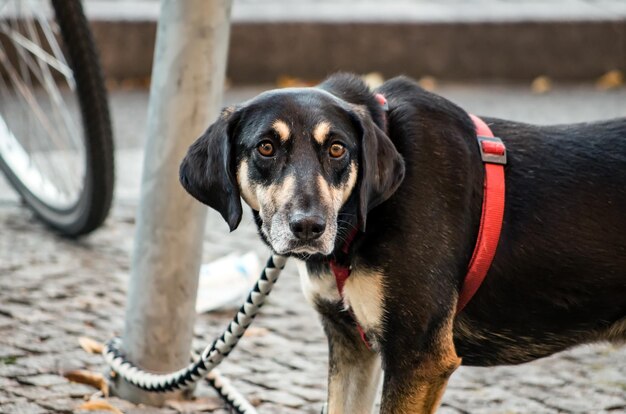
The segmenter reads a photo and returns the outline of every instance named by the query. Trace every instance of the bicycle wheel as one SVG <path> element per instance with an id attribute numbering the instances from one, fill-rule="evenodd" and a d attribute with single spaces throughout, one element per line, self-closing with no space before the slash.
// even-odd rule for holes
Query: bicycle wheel
<path id="1" fill-rule="evenodd" d="M 110 209 L 113 190 L 113 143 L 106 91 L 92 36 L 79 0 L 52 0 L 51 3 L 31 0 L 0 0 L 0 167 L 26 203 L 46 223 L 66 236 L 74 237 L 88 233 L 102 224 Z"/>

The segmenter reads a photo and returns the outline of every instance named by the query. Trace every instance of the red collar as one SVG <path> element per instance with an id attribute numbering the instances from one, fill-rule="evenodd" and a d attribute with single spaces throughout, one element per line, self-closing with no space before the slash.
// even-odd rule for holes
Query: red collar
<path id="1" fill-rule="evenodd" d="M 506 149 L 502 141 L 494 136 L 492 132 L 485 122 L 476 116 L 469 114 L 475 125 L 478 142 L 482 160 L 485 166 L 483 202 L 481 220 L 476 245 L 459 296 L 457 304 L 457 314 L 463 310 L 482 284 L 491 265 L 499 240 L 503 218 L 505 197 L 505 185 L 504 166 L 506 162 Z M 339 264 L 335 259 L 331 259 L 329 264 L 335 277 L 338 290 L 342 298 L 345 283 L 351 272 L 351 267 Z M 348 254 L 350 246 L 359 230 L 354 230 L 346 241 L 342 249 L 343 254 Z M 381 94 L 377 94 L 376 98 L 386 111 L 387 100 Z M 365 334 L 361 327 L 357 324 L 361 336 L 366 344 L 368 344 Z"/>

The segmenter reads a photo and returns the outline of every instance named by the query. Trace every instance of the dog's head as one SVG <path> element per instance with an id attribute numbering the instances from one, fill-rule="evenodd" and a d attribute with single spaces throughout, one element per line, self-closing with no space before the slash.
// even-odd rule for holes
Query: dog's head
<path id="1" fill-rule="evenodd" d="M 376 104 L 373 95 L 360 83 L 351 78 L 338 77 L 315 88 L 295 88 L 268 91 L 239 106 L 225 109 L 218 120 L 191 146 L 180 168 L 181 183 L 192 196 L 220 212 L 232 231 L 239 225 L 242 213 L 240 197 L 253 209 L 263 238 L 278 254 L 331 254 L 335 247 L 335 240 L 346 235 L 349 227 L 359 225 L 364 228 L 368 211 L 389 198 L 398 187 L 404 176 L 404 163 L 392 142 L 374 121 L 372 111 Z M 366 96 L 349 101 L 352 93 Z M 358 90 L 349 90 L 349 84 L 356 84 Z M 336 90 L 343 84 L 344 90 Z"/>

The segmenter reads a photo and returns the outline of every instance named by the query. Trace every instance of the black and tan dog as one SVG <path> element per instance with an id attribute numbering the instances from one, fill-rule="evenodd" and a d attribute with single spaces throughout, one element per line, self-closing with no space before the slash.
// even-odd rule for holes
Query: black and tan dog
<path id="1" fill-rule="evenodd" d="M 461 313 L 456 314 L 457 299 L 476 242 L 481 215 L 484 172 L 473 123 L 465 111 L 439 96 L 426 92 L 406 78 L 391 79 L 376 91 L 387 98 L 389 107 L 386 113 L 373 94 L 357 77 L 337 74 L 315 88 L 285 89 L 266 92 L 239 106 L 225 109 L 220 117 L 190 149 L 181 167 L 181 183 L 195 198 L 219 211 L 232 229 L 237 228 L 242 212 L 240 195 L 252 209 L 262 237 L 275 252 L 303 260 L 302 284 L 306 296 L 319 312 L 330 344 L 329 413 L 366 413 L 372 410 L 382 362 L 384 381 L 381 413 L 430 413 L 436 410 L 448 378 L 460 363 L 475 365 L 517 364 L 546 356 L 578 344 L 595 341 L 624 341 L 626 337 L 626 118 L 596 123 L 542 127 L 490 118 L 484 119 L 507 146 L 506 203 L 501 237 L 490 271 L 475 297 Z M 350 264 L 352 271 L 340 298 L 328 260 Z M 345 254 L 342 249 L 355 228 L 360 231 Z M 366 334 L 371 350 L 358 334 L 355 319 Z"/>

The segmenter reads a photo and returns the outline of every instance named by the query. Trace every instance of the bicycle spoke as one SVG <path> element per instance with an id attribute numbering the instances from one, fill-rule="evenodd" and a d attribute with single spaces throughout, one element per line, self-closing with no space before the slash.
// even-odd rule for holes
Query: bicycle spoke
<path id="1" fill-rule="evenodd" d="M 52 74 L 51 69 L 58 73 L 70 91 L 75 90 L 75 80 L 47 17 L 41 6 L 28 1 L 17 2 L 15 17 L 7 22 L 0 22 L 0 31 L 11 43 L 19 58 L 17 68 L 11 63 L 5 53 L 0 57 L 15 92 L 15 100 L 19 101 L 22 108 L 21 115 L 29 118 L 32 114 L 38 122 L 34 124 L 24 117 L 21 126 L 29 129 L 28 133 L 21 135 L 30 154 L 30 162 L 45 175 L 54 177 L 58 189 L 69 198 L 77 197 L 82 188 L 86 167 L 80 160 L 84 159 L 84 146 L 80 134 L 80 127 L 68 110 L 68 105 L 58 85 L 58 76 Z M 44 95 L 36 97 L 33 93 L 38 86 L 43 87 Z M 50 112 L 44 109 L 38 101 L 45 98 L 46 108 L 49 104 Z M 44 135 L 32 130 L 37 124 L 42 128 Z M 52 145 L 47 145 L 42 140 L 45 135 Z M 0 3 L 0 9 L 4 9 L 8 3 Z M 4 88 L 8 87 L 3 80 Z"/>
<path id="2" fill-rule="evenodd" d="M 52 50 L 55 59 L 69 69 L 69 65 L 66 60 L 61 48 L 56 39 L 54 31 L 50 25 L 48 18 L 44 14 L 42 9 L 36 8 L 34 12 L 46 39 Z M 75 90 L 76 86 L 73 71 L 69 70 L 69 75 L 64 74 L 67 82 L 71 90 Z"/>
<path id="3" fill-rule="evenodd" d="M 0 63 L 3 63 L 5 68 L 14 87 L 20 94 L 29 106 L 30 109 L 53 142 L 62 147 L 63 141 L 61 137 L 59 137 L 57 131 L 53 128 L 43 110 L 30 90 L 20 80 L 13 65 L 4 52 L 5 51 L 0 50 Z M 51 168 L 56 176 L 60 176 L 61 173 L 58 165 L 51 160 L 47 160 Z M 64 190 L 67 191 L 66 183 L 63 182 Z"/>
<path id="4" fill-rule="evenodd" d="M 27 205 L 46 223 L 68 236 L 77 236 L 91 232 L 101 224 L 110 209 L 112 194 L 113 157 L 109 115 L 105 89 L 88 23 L 82 9 L 81 0 L 0 0 L 0 167 Z M 83 113 L 91 113 L 87 119 Z"/>
<path id="5" fill-rule="evenodd" d="M 54 68 L 61 73 L 67 78 L 73 78 L 73 73 L 66 63 L 58 60 L 55 56 L 51 55 L 37 44 L 35 43 L 18 32 L 12 29 L 5 24 L 1 24 L 0 27 L 3 31 L 15 44 L 19 45 L 38 57 L 42 61 Z"/>
<path id="6" fill-rule="evenodd" d="M 65 128 L 63 132 L 63 136 L 69 136 L 73 142 L 76 149 L 82 148 L 80 138 L 77 133 L 78 129 L 67 110 L 67 104 L 62 97 L 62 95 L 58 88 L 48 67 L 44 62 L 37 60 L 37 62 L 40 72 L 39 72 L 42 84 L 53 102 L 51 106 L 58 121 L 59 119 Z M 30 37 L 38 43 L 42 43 L 37 31 L 30 18 L 27 25 Z"/>
<path id="7" fill-rule="evenodd" d="M 66 132 L 74 140 L 77 147 L 82 147 L 82 142 L 76 131 L 77 129 L 75 123 L 71 121 L 71 117 L 67 112 L 61 109 L 67 106 L 52 76 L 46 66 L 41 64 L 41 61 L 37 64 L 32 57 L 28 53 L 24 53 L 24 48 L 16 47 L 16 51 L 20 54 L 21 60 L 25 62 L 33 75 L 35 76 L 42 86 L 46 87 L 49 94 L 53 97 L 56 104 L 54 108 L 55 110 L 60 111 L 64 122 L 67 128 Z"/>
<path id="8" fill-rule="evenodd" d="M 48 66 L 41 61 L 37 61 L 44 79 L 43 84 L 49 94 L 54 100 L 57 105 L 52 107 L 62 119 L 66 128 L 66 132 L 74 142 L 77 149 L 82 148 L 82 142 L 77 132 L 78 128 L 71 118 L 70 113 L 64 108 L 67 108 L 67 104 L 64 100 L 52 75 Z M 29 18 L 28 23 L 28 28 L 30 36 L 40 44 L 41 40 L 35 27 L 32 21 Z M 59 49 L 58 44 L 53 37 L 47 41 L 57 46 L 56 49 Z M 69 77 L 73 80 L 73 74 Z M 65 75 L 65 81 L 69 78 Z M 39 22 L 41 27 L 42 23 L 43 22 Z"/>

